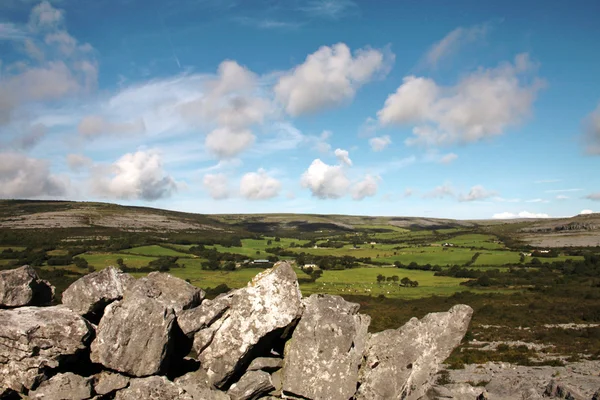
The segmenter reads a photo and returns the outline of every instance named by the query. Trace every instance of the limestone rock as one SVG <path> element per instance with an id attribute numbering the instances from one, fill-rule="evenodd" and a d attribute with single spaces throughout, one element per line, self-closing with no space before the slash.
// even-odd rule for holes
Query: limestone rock
<path id="1" fill-rule="evenodd" d="M 535 388 L 530 388 L 528 389 L 522 393 L 522 400 L 542 400 L 543 398 L 537 391 Z"/>
<path id="2" fill-rule="evenodd" d="M 181 279 L 166 273 L 152 272 L 147 277 L 139 279 L 132 285 L 125 294 L 125 298 L 132 296 L 143 296 L 154 299 L 163 304 L 165 307 L 173 309 L 177 315 L 180 311 L 196 307 L 201 303 L 204 298 L 204 292 L 200 289 Z"/>
<path id="3" fill-rule="evenodd" d="M 72 284 L 63 292 L 62 299 L 62 303 L 74 311 L 82 315 L 94 312 L 100 312 L 109 304 L 122 298 L 126 287 L 136 280 L 130 275 L 122 272 L 120 269 L 110 266 L 100 271 L 89 274 L 79 279 Z"/>
<path id="4" fill-rule="evenodd" d="M 231 305 L 233 294 L 222 294 L 211 300 L 204 300 L 199 307 L 181 311 L 178 315 L 177 322 L 183 333 L 189 336 L 193 336 L 198 331 L 211 325 L 227 311 Z"/>
<path id="5" fill-rule="evenodd" d="M 271 378 L 269 373 L 262 371 L 249 371 L 242 376 L 239 381 L 231 386 L 227 393 L 232 400 L 251 400 L 256 399 L 262 395 L 267 393 L 275 388 L 271 382 Z"/>
<path id="6" fill-rule="evenodd" d="M 311 295 L 305 302 L 304 313 L 290 341 L 286 344 L 283 371 L 283 392 L 298 397 L 316 399 L 346 400 L 352 397 L 356 391 L 359 368 L 366 344 L 370 317 L 357 314 L 359 304 L 346 302 L 341 296 L 322 295 Z"/>
<path id="7" fill-rule="evenodd" d="M 356 395 L 356 399 L 383 399 L 396 398 L 417 399 L 425 393 L 432 378 L 439 368 L 439 364 L 447 358 L 455 347 L 459 345 L 468 328 L 473 310 L 467 305 L 458 305 L 451 308 L 449 312 L 435 313 L 428 314 L 421 320 L 414 318 L 397 330 L 388 330 L 370 335 L 365 353 L 365 358 L 360 370 L 360 386 Z"/>
<path id="8" fill-rule="evenodd" d="M 32 305 L 39 306 L 48 305 L 52 302 L 54 295 L 54 288 L 49 282 L 40 279 L 35 270 L 27 264 L 22 267 L 10 270 L 0 271 L 0 307 L 18 307 Z"/>
<path id="9" fill-rule="evenodd" d="M 200 370 L 189 373 L 175 379 L 175 383 L 184 389 L 195 400 L 229 400 L 230 398 L 226 393 L 210 388 L 209 380 L 205 370 L 200 369 Z"/>
<path id="10" fill-rule="evenodd" d="M 246 371 L 261 370 L 271 372 L 275 371 L 283 367 L 283 359 L 279 358 L 271 357 L 258 357 L 253 360 L 248 367 Z"/>
<path id="11" fill-rule="evenodd" d="M 63 306 L 41 307 L 24 307 L 12 310 L 0 310 L 0 388 L 8 388 L 21 393 L 24 388 L 32 389 L 44 378 L 47 370 L 59 367 L 61 363 L 79 355 L 80 351 L 86 348 L 91 338 L 92 328 L 85 320 L 75 313 Z"/>
<path id="12" fill-rule="evenodd" d="M 544 392 L 544 396 L 553 398 L 573 400 L 583 400 L 586 398 L 576 390 L 572 388 L 567 385 L 553 379 L 547 385 Z"/>
<path id="13" fill-rule="evenodd" d="M 99 395 L 105 395 L 118 390 L 125 388 L 129 385 L 130 378 L 113 372 L 104 371 L 95 376 L 95 386 L 94 384 L 95 392 Z"/>
<path id="14" fill-rule="evenodd" d="M 57 400 L 83 400 L 88 399 L 92 396 L 91 379 L 76 375 L 70 372 L 58 374 L 47 381 L 42 382 L 38 388 L 34 391 L 29 393 L 29 397 L 32 399 Z"/>
<path id="15" fill-rule="evenodd" d="M 128 388 L 118 391 L 115 397 L 116 400 L 140 400 L 144 399 L 169 400 L 194 400 L 184 389 L 164 377 L 154 376 L 138 379 L 132 379 Z"/>
<path id="16" fill-rule="evenodd" d="M 156 374 L 164 373 L 168 367 L 172 350 L 171 336 L 175 317 L 173 310 L 166 307 L 160 302 L 154 299 L 142 296 L 130 296 L 124 300 L 110 304 L 106 309 L 97 329 L 97 335 L 91 346 L 91 360 L 96 363 L 100 363 L 106 367 L 129 375 L 141 377 Z"/>
<path id="17" fill-rule="evenodd" d="M 300 316 L 302 308 L 301 296 L 295 272 L 288 262 L 279 262 L 272 268 L 258 274 L 245 288 L 239 289 L 227 295 L 222 301 L 230 304 L 213 323 L 195 333 L 194 346 L 202 367 L 206 369 L 212 384 L 218 387 L 223 387 L 235 372 L 249 363 L 251 357 L 255 357 L 254 351 L 259 341 L 271 333 L 275 334 L 287 327 Z"/>
<path id="18" fill-rule="evenodd" d="M 435 385 L 428 389 L 424 398 L 428 400 L 441 400 L 445 399 L 462 400 L 472 400 L 477 398 L 482 393 L 482 389 L 479 387 L 474 387 L 466 383 L 454 383 L 441 386 L 439 385 Z"/>

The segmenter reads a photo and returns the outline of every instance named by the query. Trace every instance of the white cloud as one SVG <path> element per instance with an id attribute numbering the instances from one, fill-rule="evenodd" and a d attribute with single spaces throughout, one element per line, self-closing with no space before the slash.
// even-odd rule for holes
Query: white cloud
<path id="1" fill-rule="evenodd" d="M 254 143 L 255 137 L 250 130 L 245 129 L 239 130 L 234 130 L 227 127 L 223 127 L 214 130 L 207 135 L 205 142 L 207 148 L 219 158 L 228 158 L 235 157 Z"/>
<path id="2" fill-rule="evenodd" d="M 570 198 L 569 196 L 563 195 L 557 195 L 556 198 L 558 200 L 566 200 Z"/>
<path id="3" fill-rule="evenodd" d="M 0 198 L 15 198 L 58 197 L 66 196 L 69 186 L 69 181 L 51 173 L 47 161 L 31 158 L 22 154 L 14 153 L 0 153 Z"/>
<path id="4" fill-rule="evenodd" d="M 92 166 L 93 162 L 91 158 L 78 154 L 67 154 L 67 163 L 69 167 L 72 171 L 76 171 Z"/>
<path id="5" fill-rule="evenodd" d="M 593 155 L 600 155 L 600 103 L 596 109 L 587 116 L 584 121 L 584 132 L 583 137 L 586 153 Z"/>
<path id="6" fill-rule="evenodd" d="M 489 191 L 485 189 L 482 185 L 476 185 L 471 188 L 468 194 L 459 196 L 459 201 L 464 202 L 483 200 L 491 197 L 496 195 L 497 193 L 493 191 Z"/>
<path id="7" fill-rule="evenodd" d="M 383 150 L 389 145 L 392 143 L 391 139 L 389 135 L 383 135 L 385 136 L 371 138 L 369 141 L 372 150 L 378 152 Z"/>
<path id="8" fill-rule="evenodd" d="M 144 133 L 146 129 L 143 119 L 139 119 L 135 121 L 117 123 L 111 122 L 100 116 L 94 115 L 90 115 L 83 118 L 78 125 L 77 129 L 80 135 L 86 138 L 91 139 L 104 135 L 113 135 L 117 134 L 132 135 Z"/>
<path id="9" fill-rule="evenodd" d="M 453 197 L 456 195 L 454 190 L 450 184 L 451 183 L 445 183 L 443 185 L 439 186 L 438 186 L 431 191 L 426 193 L 421 197 L 426 198 L 436 198 L 441 199 L 447 197 Z"/>
<path id="10" fill-rule="evenodd" d="M 349 48 L 342 42 L 331 47 L 323 46 L 314 53 L 308 56 L 303 64 L 299 65 L 292 70 L 281 76 L 274 89 L 277 100 L 284 106 L 287 113 L 292 116 L 297 116 L 314 113 L 341 105 L 353 99 L 357 89 L 372 79 L 376 73 L 386 73 L 394 57 L 386 50 L 378 50 L 369 48 L 357 50 L 353 56 Z"/>
<path id="11" fill-rule="evenodd" d="M 583 210 L 578 214 L 581 215 L 585 215 L 592 214 L 595 212 L 589 209 L 585 209 Z"/>
<path id="12" fill-rule="evenodd" d="M 540 198 L 536 198 L 534 199 L 527 200 L 524 202 L 529 203 L 546 203 L 549 201 Z"/>
<path id="13" fill-rule="evenodd" d="M 355 2 L 350 0 L 309 0 L 304 6 L 300 7 L 300 10 L 305 12 L 310 15 L 316 17 L 332 19 L 338 19 L 358 9 L 358 8 Z"/>
<path id="14" fill-rule="evenodd" d="M 339 162 L 347 166 L 352 166 L 352 162 L 350 158 L 349 157 L 349 153 L 347 150 L 339 149 L 339 148 L 334 151 L 334 153 Z"/>
<path id="15" fill-rule="evenodd" d="M 278 196 L 281 187 L 281 183 L 277 179 L 270 177 L 264 169 L 259 169 L 258 171 L 245 174 L 240 181 L 240 194 L 247 199 L 252 200 L 263 200 L 272 198 Z"/>
<path id="16" fill-rule="evenodd" d="M 454 153 L 448 153 L 440 158 L 439 162 L 443 164 L 449 164 L 456 160 L 458 157 L 459 156 Z"/>
<path id="17" fill-rule="evenodd" d="M 378 176 L 366 175 L 363 180 L 355 183 L 351 190 L 353 200 L 361 200 L 367 197 L 371 197 L 376 195 L 378 188 L 378 182 L 380 179 Z"/>
<path id="18" fill-rule="evenodd" d="M 100 196 L 112 197 L 122 199 L 139 199 L 148 201 L 152 201 L 169 197 L 179 188 L 174 179 L 164 171 L 160 155 L 154 151 L 150 150 L 148 151 L 138 151 L 134 153 L 127 153 L 111 165 L 108 176 L 96 176 L 92 178 L 95 191 Z"/>
<path id="19" fill-rule="evenodd" d="M 505 219 L 526 218 L 551 218 L 548 214 L 542 213 L 533 213 L 526 211 L 521 211 L 523 212 L 516 213 L 506 212 L 494 214 L 492 217 L 494 219 Z"/>
<path id="20" fill-rule="evenodd" d="M 483 39 L 487 33 L 488 29 L 488 24 L 483 24 L 481 25 L 477 25 L 466 28 L 460 27 L 455 29 L 446 35 L 443 39 L 436 43 L 430 48 L 425 57 L 425 60 L 428 65 L 434 67 L 443 59 L 457 52 L 461 47 Z"/>
<path id="21" fill-rule="evenodd" d="M 301 177 L 301 185 L 311 191 L 313 196 L 323 199 L 334 199 L 342 197 L 347 193 L 350 183 L 342 167 L 338 165 L 334 166 L 327 165 L 319 159 L 315 159 Z"/>
<path id="22" fill-rule="evenodd" d="M 217 200 L 224 199 L 228 198 L 230 194 L 229 189 L 227 175 L 220 173 L 218 174 L 205 174 L 203 178 L 203 185 L 205 189 L 213 199 Z"/>
<path id="23" fill-rule="evenodd" d="M 557 193 L 574 192 L 583 191 L 583 189 L 581 188 L 573 188 L 569 189 L 562 189 L 550 190 L 546 190 L 545 193 Z"/>
<path id="24" fill-rule="evenodd" d="M 595 201 L 600 201 L 600 192 L 596 192 L 598 193 L 592 193 L 584 197 L 587 199 Z"/>
<path id="25" fill-rule="evenodd" d="M 412 76 L 406 77 L 396 92 L 388 97 L 383 108 L 378 113 L 379 122 L 384 125 L 401 124 L 414 124 L 413 137 L 406 140 L 407 145 L 419 144 L 429 146 L 449 145 L 455 143 L 468 143 L 503 134 L 509 126 L 517 125 L 528 116 L 538 91 L 543 87 L 543 82 L 536 78 L 526 80 L 535 69 L 527 54 L 519 54 L 513 64 L 505 63 L 493 69 L 480 69 L 463 78 L 453 87 L 441 87 L 431 79 Z"/>
<path id="26" fill-rule="evenodd" d="M 8 22 L 2 22 L 0 25 L 0 40 L 21 40 L 27 38 L 27 32 L 26 32 L 16 25 L 12 23 Z"/>
<path id="27" fill-rule="evenodd" d="M 331 131 L 325 130 L 318 136 L 305 136 L 304 141 L 310 145 L 315 150 L 323 154 L 328 154 L 331 150 L 331 145 L 326 141 L 333 135 Z"/>
<path id="28" fill-rule="evenodd" d="M 47 127 L 43 124 L 37 123 L 24 129 L 22 133 L 12 141 L 12 147 L 17 149 L 24 150 L 29 150 L 36 146 L 45 136 L 47 132 Z"/>
<path id="29" fill-rule="evenodd" d="M 52 6 L 49 1 L 44 0 L 32 9 L 29 19 L 29 25 L 32 30 L 47 29 L 56 29 L 63 21 L 63 14 L 62 10 L 57 9 Z"/>

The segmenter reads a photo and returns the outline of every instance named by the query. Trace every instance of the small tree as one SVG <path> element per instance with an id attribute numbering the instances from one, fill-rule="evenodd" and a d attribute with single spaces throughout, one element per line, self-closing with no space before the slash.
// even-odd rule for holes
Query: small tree
<path id="1" fill-rule="evenodd" d="M 377 283 L 381 283 L 381 282 L 385 281 L 386 277 L 381 274 L 380 273 L 377 277 Z"/>
<path id="2" fill-rule="evenodd" d="M 234 271 L 236 267 L 236 266 L 235 262 L 231 261 L 227 261 L 223 266 L 223 270 L 228 271 Z"/>
<path id="3" fill-rule="evenodd" d="M 119 267 L 121 268 L 126 267 L 122 258 L 119 258 L 116 260 Z"/>
<path id="4" fill-rule="evenodd" d="M 410 285 L 411 281 L 408 277 L 403 277 L 405 278 L 402 278 L 400 282 L 402 285 L 402 286 L 406 287 Z"/>
<path id="5" fill-rule="evenodd" d="M 74 260 L 73 261 L 78 268 L 84 269 L 88 268 L 88 263 L 86 259 L 80 257 L 76 257 L 72 259 Z"/>
<path id="6" fill-rule="evenodd" d="M 411 281 L 410 283 L 411 287 L 418 287 L 419 284 L 418 281 Z"/>
<path id="7" fill-rule="evenodd" d="M 397 283 L 399 281 L 399 277 L 397 275 L 393 275 L 392 277 L 392 281 L 395 283 Z"/>
<path id="8" fill-rule="evenodd" d="M 275 242 L 279 242 L 282 240 L 278 237 L 275 237 Z"/>

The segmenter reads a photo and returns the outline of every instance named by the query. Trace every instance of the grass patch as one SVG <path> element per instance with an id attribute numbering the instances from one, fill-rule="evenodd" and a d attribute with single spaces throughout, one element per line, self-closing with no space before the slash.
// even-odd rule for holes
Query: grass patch
<path id="1" fill-rule="evenodd" d="M 138 255 L 157 257 L 163 256 L 186 257 L 191 257 L 190 254 L 180 252 L 173 249 L 164 247 L 157 245 L 151 245 L 147 246 L 142 246 L 129 249 L 122 250 L 121 253 L 133 254 Z"/>

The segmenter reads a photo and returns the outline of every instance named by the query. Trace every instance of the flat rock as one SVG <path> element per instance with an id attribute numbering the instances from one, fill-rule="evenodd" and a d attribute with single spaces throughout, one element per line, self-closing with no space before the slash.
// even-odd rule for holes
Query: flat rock
<path id="1" fill-rule="evenodd" d="M 564 383 L 558 380 L 552 379 L 545 388 L 544 395 L 546 397 L 573 400 L 583 400 L 586 398 L 575 389 Z"/>
<path id="2" fill-rule="evenodd" d="M 0 271 L 0 307 L 44 306 L 50 304 L 53 300 L 55 288 L 48 282 L 40 279 L 35 270 L 27 264 L 22 267 L 10 270 Z"/>
<path id="3" fill-rule="evenodd" d="M 251 400 L 259 398 L 263 394 L 267 393 L 275 388 L 272 384 L 270 374 L 264 371 L 249 371 L 242 376 L 239 381 L 233 384 L 230 388 L 227 393 L 232 400 Z"/>
<path id="4" fill-rule="evenodd" d="M 468 328 L 473 311 L 468 305 L 456 305 L 446 312 L 428 314 L 421 320 L 413 318 L 401 328 L 394 330 L 388 330 L 370 335 L 360 373 L 360 386 L 356 395 L 356 399 L 388 399 L 392 398 L 417 399 L 427 391 L 434 375 L 438 370 L 440 365 L 460 343 Z"/>
<path id="5" fill-rule="evenodd" d="M 279 358 L 271 357 L 257 357 L 251 362 L 246 371 L 261 370 L 271 372 L 275 371 L 283 367 L 283 359 Z"/>
<path id="6" fill-rule="evenodd" d="M 89 323 L 80 316 L 64 306 L 42 307 L 24 307 L 11 310 L 0 310 L 0 388 L 9 388 L 20 393 L 25 389 L 31 389 L 44 379 L 47 370 L 59 367 L 63 361 L 71 360 L 87 347 L 93 332 L 92 328 Z"/>
<path id="7" fill-rule="evenodd" d="M 316 399 L 346 400 L 352 397 L 356 391 L 359 368 L 367 340 L 370 317 L 357 314 L 360 305 L 348 302 L 339 296 L 317 294 L 304 300 L 305 308 L 303 315 L 290 340 L 286 345 L 283 370 L 283 393 L 298 397 Z"/>
<path id="8" fill-rule="evenodd" d="M 72 284 L 63 292 L 62 299 L 62 303 L 82 316 L 93 312 L 100 312 L 109 304 L 122 298 L 124 292 L 128 285 L 132 284 L 136 280 L 130 275 L 122 272 L 120 269 L 110 266 L 100 271 L 89 274 L 79 279 Z"/>
<path id="9" fill-rule="evenodd" d="M 91 346 L 91 360 L 108 368 L 130 375 L 140 377 L 157 374 L 164 373 L 168 367 L 172 350 L 172 329 L 175 319 L 175 315 L 172 309 L 167 308 L 164 304 L 154 299 L 139 295 L 127 297 L 123 300 L 110 304 L 106 309 L 97 329 L 97 335 Z"/>
<path id="10" fill-rule="evenodd" d="M 195 400 L 182 387 L 168 380 L 164 377 L 152 376 L 145 378 L 132 379 L 128 388 L 118 391 L 115 397 L 116 400 L 143 400 L 147 399 L 166 400 Z"/>
<path id="11" fill-rule="evenodd" d="M 126 376 L 120 374 L 107 371 L 103 371 L 95 376 L 95 385 L 94 383 L 95 392 L 99 395 L 105 395 L 118 390 L 125 388 L 129 385 L 130 378 Z"/>
<path id="12" fill-rule="evenodd" d="M 441 400 L 445 399 L 462 400 L 473 400 L 477 398 L 477 396 L 481 394 L 483 390 L 481 387 L 474 387 L 466 383 L 451 383 L 453 384 L 442 385 L 435 385 L 429 388 L 424 396 L 424 400 Z"/>
<path id="13" fill-rule="evenodd" d="M 200 330 L 194 335 L 194 347 L 202 366 L 206 369 L 211 383 L 218 387 L 223 387 L 234 373 L 250 362 L 249 358 L 259 356 L 254 354 L 255 347 L 265 336 L 278 330 L 286 328 L 300 316 L 302 309 L 301 295 L 295 273 L 289 262 L 279 262 L 272 268 L 258 274 L 245 288 L 239 289 L 227 295 L 228 307 L 211 324 Z"/>
<path id="14" fill-rule="evenodd" d="M 29 393 L 29 397 L 32 399 L 57 400 L 64 400 L 68 399 L 73 400 L 82 400 L 89 399 L 92 395 L 92 390 L 91 379 L 76 375 L 70 372 L 58 374 L 51 378 L 50 380 L 42 382 L 36 390 Z"/>
<path id="15" fill-rule="evenodd" d="M 200 369 L 200 370 L 188 373 L 175 379 L 175 383 L 184 389 L 195 400 L 228 400 L 231 398 L 226 393 L 213 389 L 209 386 L 210 384 L 206 371 Z"/>
<path id="16" fill-rule="evenodd" d="M 233 294 L 226 293 L 228 294 L 222 294 L 211 300 L 204 300 L 199 307 L 181 311 L 177 316 L 177 322 L 183 333 L 189 336 L 193 336 L 197 332 L 210 326 L 228 310 L 231 305 Z"/>
<path id="17" fill-rule="evenodd" d="M 146 277 L 138 279 L 127 291 L 124 296 L 126 298 L 130 296 L 143 296 L 154 299 L 166 307 L 174 310 L 176 314 L 184 310 L 196 307 L 201 303 L 205 295 L 204 291 L 192 285 L 184 280 L 173 276 L 167 273 L 153 272 Z"/>

